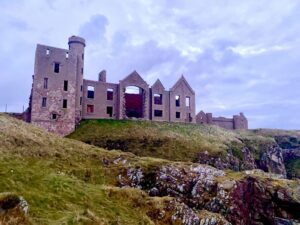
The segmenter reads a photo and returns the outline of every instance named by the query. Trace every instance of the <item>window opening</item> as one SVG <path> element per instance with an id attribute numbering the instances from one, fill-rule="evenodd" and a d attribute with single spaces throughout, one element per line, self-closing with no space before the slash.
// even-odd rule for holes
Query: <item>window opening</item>
<path id="1" fill-rule="evenodd" d="M 67 99 L 63 99 L 63 108 L 67 108 Z"/>
<path id="2" fill-rule="evenodd" d="M 88 103 L 87 108 L 87 113 L 94 113 L 94 105 L 89 105 Z"/>
<path id="3" fill-rule="evenodd" d="M 91 99 L 95 98 L 94 97 L 94 89 L 96 89 L 92 86 L 88 86 L 87 89 L 87 97 Z"/>
<path id="4" fill-rule="evenodd" d="M 154 104 L 158 105 L 162 105 L 162 94 L 154 94 Z"/>
<path id="5" fill-rule="evenodd" d="M 64 91 L 68 91 L 68 80 L 65 80 L 64 83 Z"/>
<path id="6" fill-rule="evenodd" d="M 54 71 L 55 73 L 59 73 L 60 68 L 60 64 L 58 63 L 54 63 Z"/>
<path id="7" fill-rule="evenodd" d="M 42 100 L 42 107 L 46 107 L 47 102 L 47 98 L 45 97 L 43 97 Z"/>
<path id="8" fill-rule="evenodd" d="M 176 107 L 179 107 L 180 105 L 180 96 L 178 95 L 176 95 L 175 98 Z"/>
<path id="9" fill-rule="evenodd" d="M 186 99 L 186 107 L 190 107 L 190 97 L 187 96 Z"/>
<path id="10" fill-rule="evenodd" d="M 108 105 L 106 112 L 109 116 L 110 117 L 112 117 L 113 113 L 113 107 L 109 106 Z"/>
<path id="11" fill-rule="evenodd" d="M 107 89 L 107 100 L 113 100 L 113 89 Z"/>
<path id="12" fill-rule="evenodd" d="M 154 116 L 157 117 L 162 117 L 163 115 L 163 111 L 161 110 L 154 110 Z"/>
<path id="13" fill-rule="evenodd" d="M 48 78 L 44 78 L 44 89 L 47 89 L 48 87 Z"/>

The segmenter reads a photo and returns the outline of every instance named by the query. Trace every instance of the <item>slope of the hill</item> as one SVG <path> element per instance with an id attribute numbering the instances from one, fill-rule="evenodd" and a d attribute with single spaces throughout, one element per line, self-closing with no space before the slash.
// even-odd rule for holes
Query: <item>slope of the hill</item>
<path id="1" fill-rule="evenodd" d="M 291 131 L 267 130 L 231 131 L 214 126 L 159 122 L 146 121 L 112 120 L 83 120 L 77 130 L 67 137 L 79 140 L 83 142 L 108 149 L 119 149 L 123 151 L 130 152 L 140 156 L 148 156 L 162 158 L 175 161 L 188 161 L 208 164 L 220 169 L 229 169 L 237 171 L 257 168 L 262 169 L 267 172 L 271 172 L 281 174 L 290 178 L 296 177 L 300 177 L 300 133 Z"/>
<path id="2" fill-rule="evenodd" d="M 5 115 L 0 114 L 0 224 L 151 224 L 195 225 L 206 224 L 210 225 L 249 224 L 291 224 L 300 220 L 298 210 L 300 206 L 300 183 L 296 180 L 279 179 L 274 175 L 255 170 L 243 172 L 234 172 L 218 170 L 210 166 L 187 162 L 174 162 L 157 158 L 141 157 L 115 150 L 109 151 L 74 140 L 58 137 Z"/>

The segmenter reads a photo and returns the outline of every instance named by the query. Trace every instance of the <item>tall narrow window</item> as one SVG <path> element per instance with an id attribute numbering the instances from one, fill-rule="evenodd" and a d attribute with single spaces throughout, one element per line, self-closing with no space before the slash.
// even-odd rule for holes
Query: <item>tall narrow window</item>
<path id="1" fill-rule="evenodd" d="M 48 89 L 48 78 L 44 78 L 44 89 Z"/>
<path id="2" fill-rule="evenodd" d="M 42 107 L 46 107 L 47 103 L 47 99 L 48 98 L 44 97 L 42 99 Z"/>
<path id="3" fill-rule="evenodd" d="M 180 112 L 176 112 L 176 118 L 179 119 L 180 117 Z"/>
<path id="4" fill-rule="evenodd" d="M 63 108 L 67 108 L 67 99 L 63 99 Z"/>
<path id="5" fill-rule="evenodd" d="M 176 95 L 175 98 L 176 107 L 179 107 L 180 105 L 180 96 L 178 95 Z"/>
<path id="6" fill-rule="evenodd" d="M 190 97 L 187 96 L 186 99 L 186 107 L 190 107 Z"/>
<path id="7" fill-rule="evenodd" d="M 188 122 L 192 122 L 192 120 L 191 113 L 187 113 L 187 120 Z"/>
<path id="8" fill-rule="evenodd" d="M 82 93 L 83 90 L 83 86 L 81 84 L 80 89 Z"/>
<path id="9" fill-rule="evenodd" d="M 66 59 L 70 58 L 69 57 L 69 52 L 66 52 Z"/>
<path id="10" fill-rule="evenodd" d="M 64 80 L 64 91 L 68 91 L 68 80 Z"/>
<path id="11" fill-rule="evenodd" d="M 54 63 L 54 71 L 55 73 L 59 73 L 60 68 L 60 64 L 58 63 Z"/>
<path id="12" fill-rule="evenodd" d="M 113 89 L 107 89 L 107 100 L 113 100 Z"/>
<path id="13" fill-rule="evenodd" d="M 87 108 L 87 113 L 94 113 L 94 105 L 89 105 L 88 103 Z"/>
<path id="14" fill-rule="evenodd" d="M 49 55 L 50 54 L 50 50 L 48 48 L 46 51 L 46 55 Z"/>
<path id="15" fill-rule="evenodd" d="M 51 115 L 52 120 L 56 120 L 57 118 L 57 114 L 56 113 L 52 113 L 52 117 Z"/>
<path id="16" fill-rule="evenodd" d="M 82 60 L 84 60 L 84 54 L 82 54 Z"/>
<path id="17" fill-rule="evenodd" d="M 92 86 L 88 86 L 87 89 L 87 98 L 93 99 L 94 97 L 94 87 Z"/>
<path id="18" fill-rule="evenodd" d="M 109 106 L 108 106 L 106 111 L 108 111 L 106 113 L 110 116 L 108 117 L 112 117 L 113 113 L 113 107 Z"/>
<path id="19" fill-rule="evenodd" d="M 81 74 L 83 74 L 83 68 L 81 68 Z"/>
<path id="20" fill-rule="evenodd" d="M 82 105 L 82 97 L 80 97 L 80 105 Z"/>
<path id="21" fill-rule="evenodd" d="M 162 105 L 162 94 L 154 94 L 154 104 L 161 105 Z"/>

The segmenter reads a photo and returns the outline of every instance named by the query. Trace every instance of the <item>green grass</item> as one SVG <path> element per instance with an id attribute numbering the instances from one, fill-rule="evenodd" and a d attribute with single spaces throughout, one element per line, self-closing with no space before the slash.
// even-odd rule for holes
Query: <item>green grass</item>
<path id="1" fill-rule="evenodd" d="M 276 140 L 281 147 L 300 148 L 300 131 L 290 131 L 271 129 L 243 130 L 227 130 L 214 126 L 190 124 L 161 122 L 145 121 L 119 120 L 112 120 L 98 119 L 96 120 L 83 120 L 80 125 L 68 138 L 79 140 L 83 142 L 107 149 L 119 149 L 125 152 L 131 152 L 139 156 L 147 156 L 161 158 L 174 161 L 184 161 L 193 162 L 197 161 L 198 154 L 202 152 L 208 152 L 209 155 L 224 157 L 228 152 L 232 152 L 233 156 L 243 162 L 243 154 L 241 150 L 246 147 L 250 150 L 255 160 L 259 161 L 262 155 L 272 146 L 276 145 Z M 287 169 L 292 174 L 300 174 L 300 170 L 298 163 L 286 162 Z"/>
<path id="2" fill-rule="evenodd" d="M 295 177 L 300 177 L 300 159 L 291 159 L 286 162 L 286 167 L 288 174 L 289 174 Z"/>
<path id="3" fill-rule="evenodd" d="M 64 224 L 68 225 L 77 224 L 141 224 L 173 224 L 169 214 L 162 221 L 153 219 L 150 215 L 165 207 L 170 198 L 150 197 L 143 191 L 136 189 L 118 187 L 117 176 L 124 173 L 130 167 L 141 167 L 146 175 L 161 166 L 171 163 L 168 159 L 188 161 L 192 159 L 198 151 L 209 151 L 214 154 L 224 153 L 233 141 L 242 146 L 240 138 L 244 136 L 243 132 L 233 132 L 214 127 L 178 124 L 144 122 L 101 120 L 84 121 L 79 129 L 71 135 L 72 138 L 83 139 L 92 143 L 102 139 L 109 140 L 128 140 L 128 150 L 143 156 L 154 156 L 158 158 L 146 157 L 138 157 L 131 153 L 114 150 L 109 151 L 71 139 L 61 138 L 30 125 L 12 118 L 0 113 L 0 193 L 12 193 L 18 196 L 23 196 L 29 204 L 29 216 L 25 219 L 15 211 L 11 212 L 11 218 L 20 218 L 19 223 L 16 219 L 10 225 L 19 224 L 21 220 L 25 224 Z M 248 140 L 270 140 L 261 136 L 257 137 L 251 132 L 246 132 Z M 240 173 L 228 172 L 228 179 L 240 179 L 244 176 Z M 0 214 L 0 224 L 9 224 Z M 127 163 L 113 163 L 120 158 Z M 188 166 L 192 163 L 179 163 Z M 167 140 L 166 145 L 163 140 Z"/>
<path id="4" fill-rule="evenodd" d="M 57 137 L 32 126 L 0 114 L 0 193 L 11 192 L 23 197 L 28 201 L 30 208 L 29 224 L 133 224 L 154 224 L 146 214 L 158 206 L 152 202 L 159 201 L 149 197 L 142 191 L 136 189 L 116 187 L 116 176 L 126 169 L 126 165 L 111 164 L 105 167 L 103 160 L 111 162 L 119 157 L 129 160 L 133 165 L 138 164 L 146 168 L 161 164 L 162 160 L 149 158 L 141 159 L 137 158 L 133 155 L 116 151 L 107 151 L 72 140 Z M 162 205 L 165 198 L 160 198 L 161 202 Z"/>
<path id="5" fill-rule="evenodd" d="M 163 158 L 176 161 L 195 161 L 197 157 L 198 153 L 207 151 L 210 155 L 218 155 L 223 156 L 227 154 L 228 150 L 232 150 L 233 153 L 237 158 L 242 159 L 241 149 L 246 146 L 252 151 L 256 157 L 259 157 L 260 152 L 267 143 L 274 143 L 274 138 L 257 134 L 252 131 L 234 131 L 226 130 L 215 126 L 175 123 L 145 121 L 107 120 L 86 120 L 82 121 L 78 129 L 67 137 L 82 141 L 86 143 L 101 147 L 108 149 L 120 149 L 123 151 L 129 151 L 140 156 L 147 156 Z"/>

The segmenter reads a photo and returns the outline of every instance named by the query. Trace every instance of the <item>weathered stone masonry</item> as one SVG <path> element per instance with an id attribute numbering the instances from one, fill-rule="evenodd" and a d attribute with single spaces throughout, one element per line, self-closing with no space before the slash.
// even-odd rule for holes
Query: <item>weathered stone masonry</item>
<path id="1" fill-rule="evenodd" d="M 231 119 L 221 118 L 213 118 L 211 113 L 206 114 L 201 111 L 196 117 L 195 112 L 195 93 L 183 76 L 178 80 L 170 90 L 166 90 L 162 83 L 158 80 L 150 87 L 135 70 L 117 84 L 106 82 L 106 71 L 100 71 L 98 81 L 87 80 L 83 78 L 84 72 L 84 57 L 85 41 L 82 37 L 73 36 L 69 38 L 69 49 L 62 49 L 38 44 L 36 49 L 33 82 L 28 113 L 31 123 L 44 128 L 60 135 L 64 135 L 68 134 L 74 130 L 77 123 L 82 119 L 93 119 L 97 118 L 118 119 L 125 119 L 133 117 L 145 120 L 213 124 L 229 129 L 248 129 L 247 120 L 242 113 L 240 116 L 235 116 Z"/>

